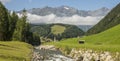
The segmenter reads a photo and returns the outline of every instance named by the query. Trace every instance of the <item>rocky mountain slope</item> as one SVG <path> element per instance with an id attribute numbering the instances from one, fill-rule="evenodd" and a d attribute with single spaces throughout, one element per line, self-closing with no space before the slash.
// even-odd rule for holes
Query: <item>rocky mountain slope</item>
<path id="1" fill-rule="evenodd" d="M 35 8 L 27 10 L 29 13 L 38 15 L 43 16 L 51 14 L 54 14 L 59 17 L 69 17 L 75 15 L 84 16 L 82 17 L 89 16 L 104 16 L 111 10 L 105 7 L 103 7 L 99 9 L 91 11 L 90 10 L 88 11 L 83 10 L 79 10 L 75 8 L 67 6 L 53 7 L 55 8 L 51 7 L 45 6 L 47 7 L 41 8 Z M 21 12 L 20 10 L 19 12 Z"/>
<path id="2" fill-rule="evenodd" d="M 116 7 L 111 10 L 112 11 L 108 13 L 108 15 L 103 18 L 99 23 L 94 26 L 89 30 L 88 29 L 87 35 L 89 35 L 99 33 L 108 29 L 119 24 L 120 24 L 120 5 L 119 3 Z"/>

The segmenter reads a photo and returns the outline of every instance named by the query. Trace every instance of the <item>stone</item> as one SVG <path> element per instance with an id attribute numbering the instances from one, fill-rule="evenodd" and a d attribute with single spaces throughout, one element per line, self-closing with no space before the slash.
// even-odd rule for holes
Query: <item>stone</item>
<path id="1" fill-rule="evenodd" d="M 81 56 L 77 58 L 76 61 L 83 61 L 83 57 Z"/>

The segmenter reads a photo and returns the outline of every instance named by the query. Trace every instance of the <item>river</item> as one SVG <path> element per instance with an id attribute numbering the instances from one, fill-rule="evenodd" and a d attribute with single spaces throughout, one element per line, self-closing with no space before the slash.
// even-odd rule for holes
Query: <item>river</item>
<path id="1" fill-rule="evenodd" d="M 66 56 L 63 54 L 62 53 L 59 48 L 55 48 L 55 46 L 51 45 L 40 45 L 42 46 L 35 47 L 34 50 L 32 61 L 120 61 L 120 53 L 118 52 L 114 53 L 114 54 L 110 52 L 106 51 L 96 52 L 98 51 L 88 50 L 90 49 L 86 50 L 82 49 L 77 49 L 73 48 L 70 53 L 70 54 Z"/>
<path id="2" fill-rule="evenodd" d="M 75 60 L 71 58 L 66 56 L 59 51 L 60 50 L 55 49 L 55 47 L 53 46 L 39 46 L 34 48 L 34 52 L 32 61 L 75 61 Z"/>

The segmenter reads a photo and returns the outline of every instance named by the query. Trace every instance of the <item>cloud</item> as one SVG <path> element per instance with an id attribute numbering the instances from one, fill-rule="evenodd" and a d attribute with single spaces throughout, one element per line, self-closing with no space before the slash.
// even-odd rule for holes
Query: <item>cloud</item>
<path id="1" fill-rule="evenodd" d="M 4 4 L 11 1 L 12 0 L 0 0 L 3 4 Z"/>
<path id="2" fill-rule="evenodd" d="M 66 24 L 79 25 L 94 25 L 100 21 L 103 17 L 104 16 L 100 17 L 93 17 L 91 16 L 83 17 L 76 15 L 71 16 L 73 17 L 57 17 L 56 15 L 52 14 L 44 16 L 40 16 L 33 14 L 28 13 L 27 15 L 28 17 L 29 22 L 32 23 L 48 23 L 46 24 L 55 23 L 61 23 Z"/>

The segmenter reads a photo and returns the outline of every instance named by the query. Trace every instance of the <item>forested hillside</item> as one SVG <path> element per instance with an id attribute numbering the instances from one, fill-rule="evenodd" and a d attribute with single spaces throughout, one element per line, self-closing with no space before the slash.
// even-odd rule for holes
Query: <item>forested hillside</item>
<path id="1" fill-rule="evenodd" d="M 89 35 L 99 33 L 108 29 L 119 24 L 120 24 L 120 5 L 119 3 L 116 7 L 111 10 L 112 11 L 108 13 L 108 15 L 103 18 L 99 23 L 94 26 L 89 30 L 88 29 L 87 35 Z"/>
<path id="2" fill-rule="evenodd" d="M 39 36 L 36 35 L 31 32 L 30 31 L 30 26 L 28 22 L 27 21 L 27 15 L 25 14 L 27 14 L 25 9 L 23 10 L 22 15 L 21 17 L 17 17 L 19 16 L 14 12 L 10 13 L 4 6 L 0 1 L 0 41 L 19 41 L 29 43 L 33 45 L 39 45 L 40 44 L 40 40 Z"/>
<path id="3" fill-rule="evenodd" d="M 40 37 L 36 35 L 31 32 L 30 31 L 30 26 L 28 22 L 27 21 L 26 10 L 24 9 L 22 13 L 22 16 L 20 17 L 14 12 L 9 12 L 0 1 L 0 61 L 31 61 L 32 55 L 32 51 L 33 53 L 32 49 L 33 49 L 32 45 L 40 45 Z"/>
<path id="4" fill-rule="evenodd" d="M 86 48 L 84 49 L 90 49 L 100 51 L 107 51 L 116 52 L 120 52 L 120 33 L 119 35 L 120 29 L 120 25 L 118 25 L 116 26 L 111 28 L 105 31 L 94 35 L 86 36 L 82 38 L 71 38 L 63 40 L 59 42 L 55 42 L 45 43 L 49 45 L 50 43 L 50 45 L 54 45 L 61 48 L 67 48 L 65 49 L 72 48 L 84 48 L 82 49 Z M 83 44 L 80 44 L 79 41 L 81 40 L 85 40 Z"/>
<path id="5" fill-rule="evenodd" d="M 60 24 L 41 24 L 39 25 L 30 25 L 32 26 L 31 31 L 36 34 L 39 34 L 40 37 L 49 38 L 53 40 L 54 40 L 55 37 L 57 40 L 60 40 L 64 38 L 70 38 L 74 37 L 83 36 L 84 34 L 84 32 L 76 26 L 74 25 Z"/>

